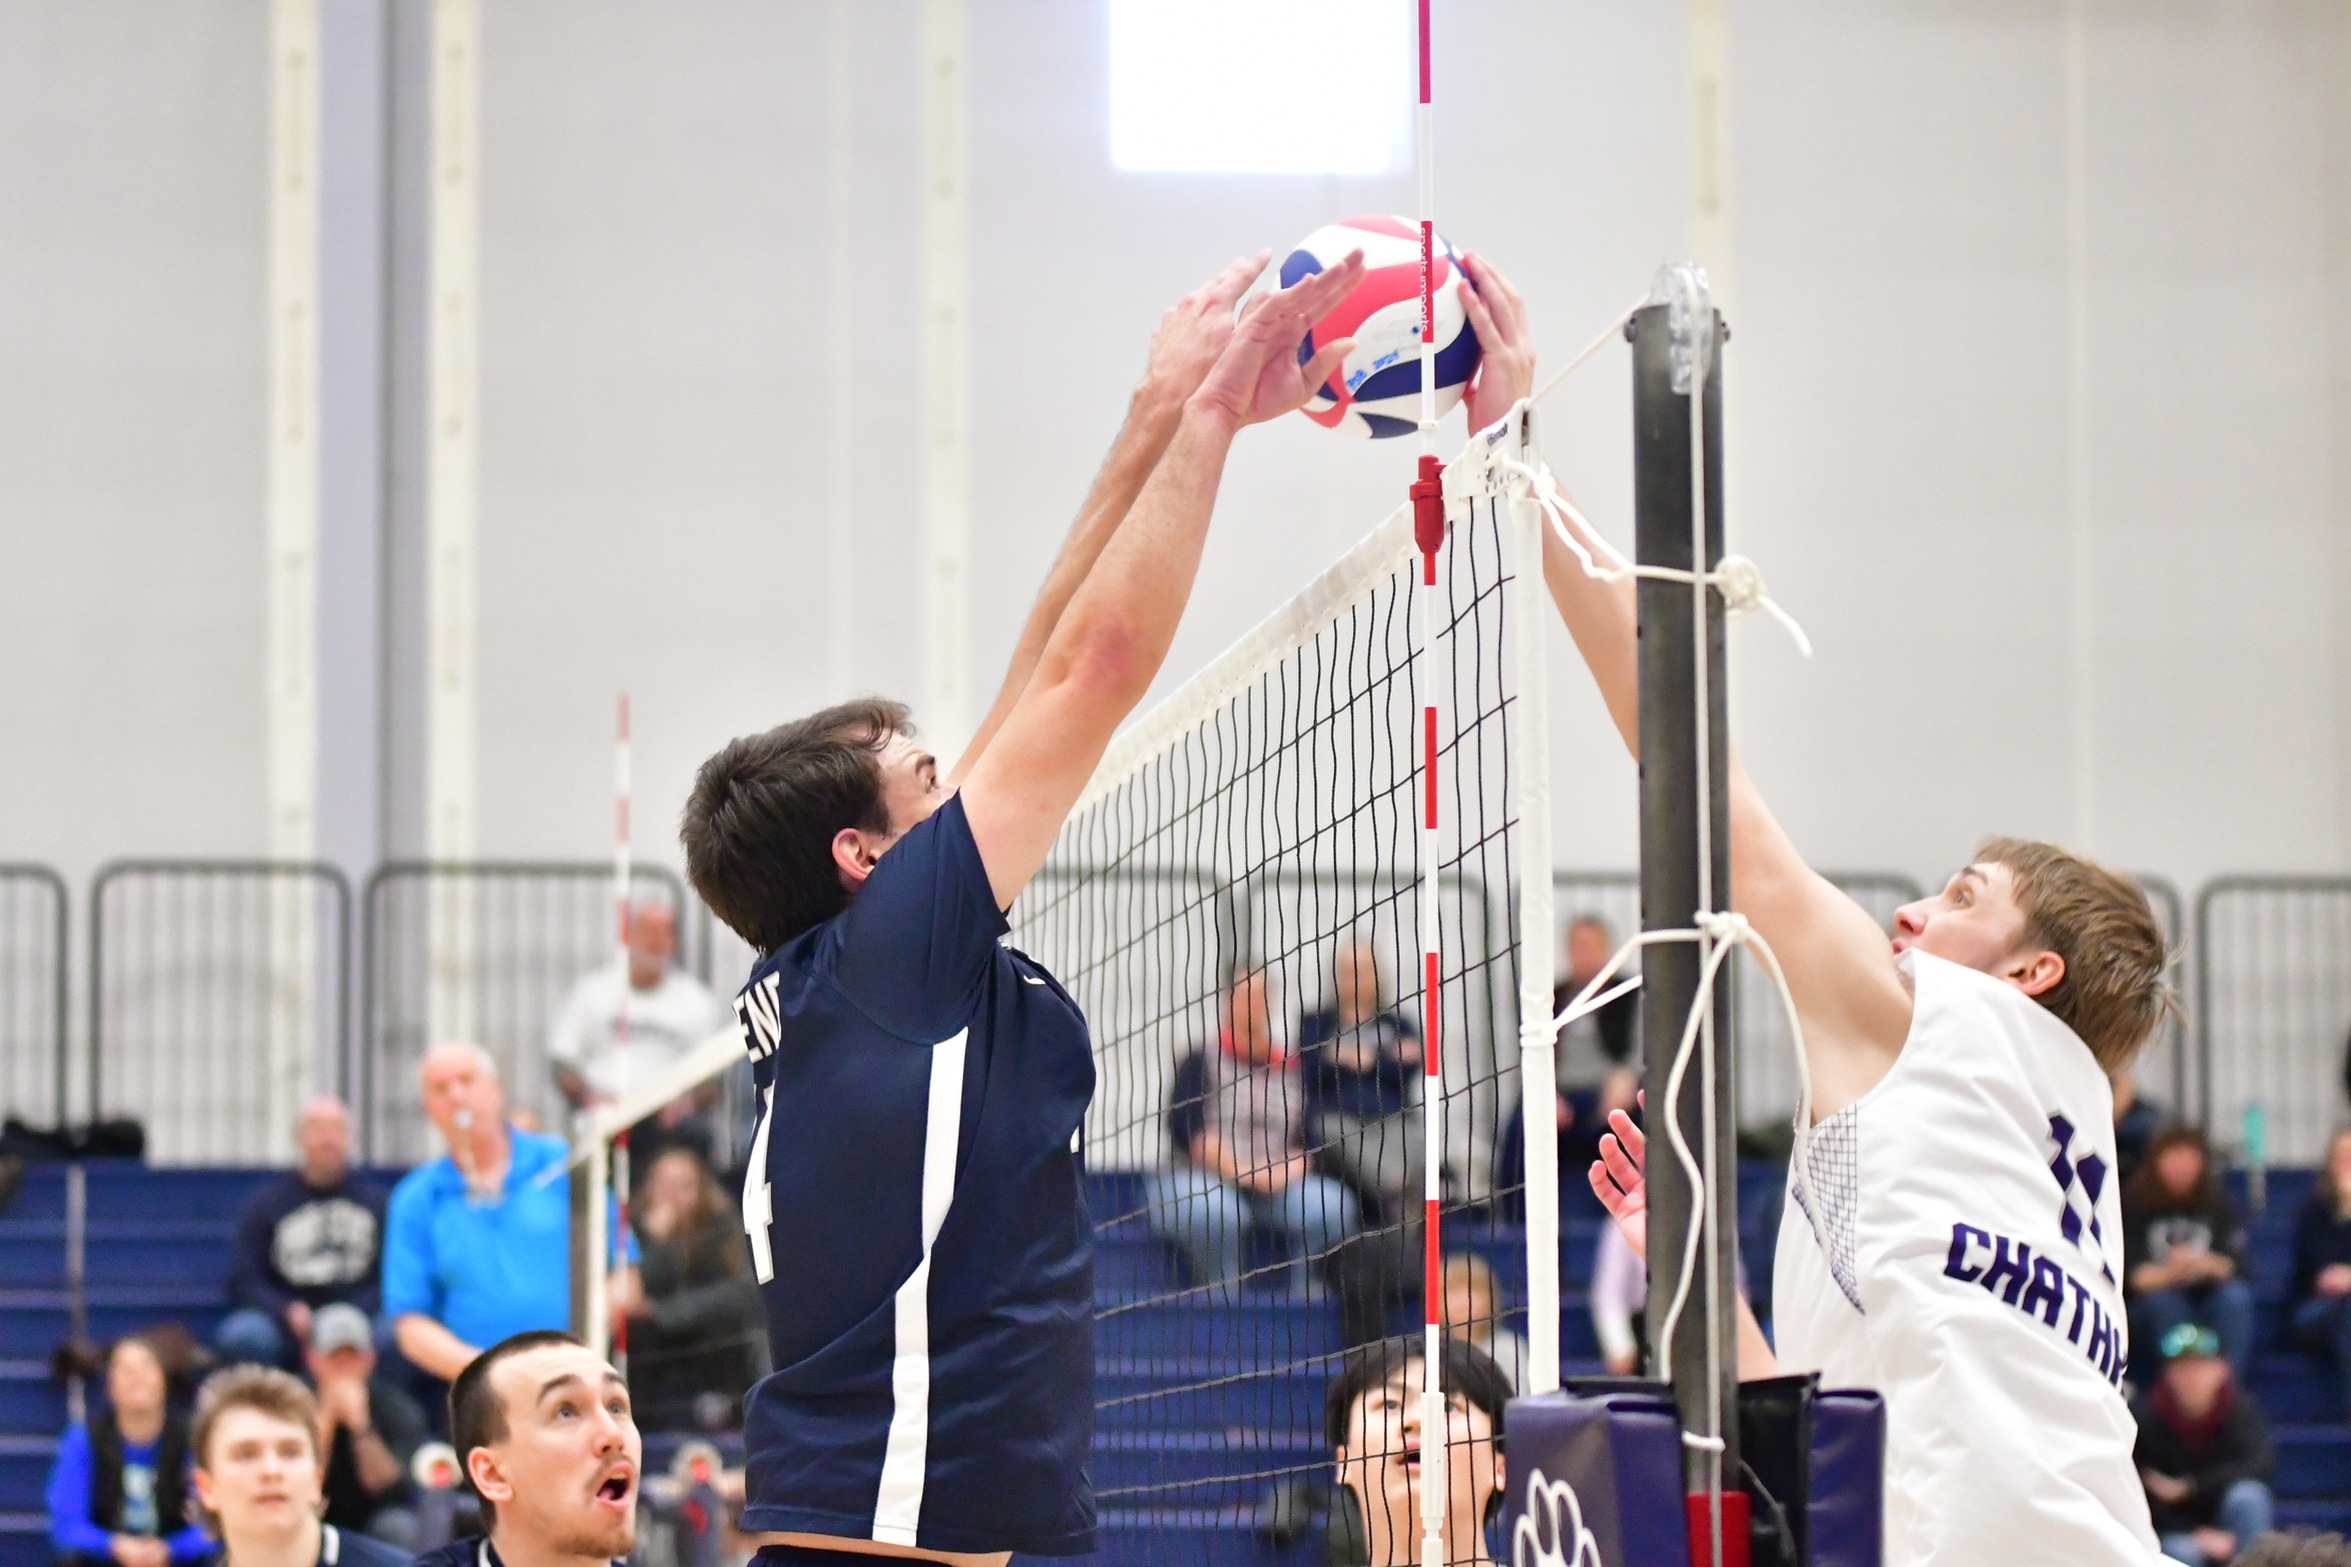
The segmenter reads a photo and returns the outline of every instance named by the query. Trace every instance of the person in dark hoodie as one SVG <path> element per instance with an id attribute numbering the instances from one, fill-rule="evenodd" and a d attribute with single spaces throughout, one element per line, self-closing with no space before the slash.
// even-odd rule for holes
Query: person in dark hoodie
<path id="1" fill-rule="evenodd" d="M 2248 1392 L 2238 1386 L 2213 1329 L 2188 1321 L 2177 1325 L 2161 1341 L 2162 1371 L 2133 1407 L 2139 1430 L 2134 1456 L 2147 1490 L 2152 1518 L 2165 1555 L 2195 1567 L 2228 1562 L 2274 1523 L 2275 1503 L 2268 1482 L 2274 1460 L 2269 1424 Z"/>
<path id="2" fill-rule="evenodd" d="M 372 1317 L 380 1306 L 381 1260 L 387 1197 L 383 1188 L 352 1173 L 353 1135 L 348 1111 L 340 1101 L 325 1095 L 306 1105 L 297 1128 L 300 1167 L 254 1190 L 239 1214 L 229 1294 L 235 1308 L 223 1319 L 213 1341 L 221 1360 L 295 1369 L 309 1340 L 312 1314 L 327 1304 L 348 1303 Z"/>
<path id="3" fill-rule="evenodd" d="M 210 1555 L 213 1542 L 189 1517 L 189 1433 L 186 1418 L 169 1407 L 163 1359 L 148 1341 L 135 1335 L 117 1341 L 106 1363 L 106 1401 L 64 1433 L 46 1490 L 52 1548 L 60 1567 L 181 1567 Z"/>
<path id="4" fill-rule="evenodd" d="M 2297 1217 L 2294 1244 L 2294 1266 L 2287 1305 L 2292 1339 L 2301 1348 L 2330 1361 L 2341 1383 L 2343 1408 L 2351 1415 L 2351 1125 L 2336 1131 L 2314 1187 Z"/>

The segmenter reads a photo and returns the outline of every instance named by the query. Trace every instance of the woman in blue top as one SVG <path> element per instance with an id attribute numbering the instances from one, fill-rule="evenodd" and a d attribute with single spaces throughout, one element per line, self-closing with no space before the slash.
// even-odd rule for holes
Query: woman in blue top
<path id="1" fill-rule="evenodd" d="M 105 1404 L 65 1432 L 46 1492 L 52 1544 L 58 1561 L 71 1567 L 162 1567 L 199 1561 L 210 1553 L 213 1543 L 188 1515 L 188 1429 L 186 1420 L 167 1406 L 167 1378 L 153 1345 L 135 1335 L 116 1342 L 107 1360 Z"/>

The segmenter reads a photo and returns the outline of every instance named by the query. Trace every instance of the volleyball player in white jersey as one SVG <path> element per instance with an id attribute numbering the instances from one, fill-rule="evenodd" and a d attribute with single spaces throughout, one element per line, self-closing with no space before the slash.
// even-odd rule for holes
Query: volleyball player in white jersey
<path id="1" fill-rule="evenodd" d="M 1807 867 L 1734 757 L 1730 776 L 1733 904 L 1774 947 L 1802 1022 L 1813 1118 L 1779 1237 L 1774 1292 L 1777 1358 L 1742 1309 L 1741 1374 L 1819 1371 L 1826 1386 L 1875 1388 L 1887 1401 L 1887 1563 L 1905 1567 L 1992 1563 L 2005 1567 L 2154 1560 L 2157 1548 L 2132 1456 L 2134 1426 L 2118 1388 L 2126 1351 L 2110 1073 L 2132 1058 L 2167 1013 L 2164 941 L 2143 894 L 2132 881 L 2049 845 L 1996 837 L 1939 894 L 1901 909 L 1891 943 L 1866 912 Z M 1546 538 L 1546 581 L 1628 748 L 1639 754 L 1633 584 L 1596 580 L 1556 537 Z M 1592 1181 L 1637 1245 L 1645 1228 L 1637 1130 L 1620 1114 Z M 1524 333 L 1523 318 L 1495 320 L 1471 306 L 1481 343 Z"/>

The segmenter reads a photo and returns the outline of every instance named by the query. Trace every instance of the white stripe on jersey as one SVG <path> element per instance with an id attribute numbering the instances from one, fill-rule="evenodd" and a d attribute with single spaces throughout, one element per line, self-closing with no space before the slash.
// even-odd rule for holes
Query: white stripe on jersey
<path id="1" fill-rule="evenodd" d="M 968 1028 L 933 1047 L 924 1144 L 921 1193 L 922 1254 L 913 1272 L 895 1294 L 895 1356 L 892 1370 L 894 1406 L 887 1438 L 871 1539 L 910 1548 L 916 1545 L 928 1454 L 928 1419 L 930 1384 L 928 1298 L 932 1248 L 951 1204 L 958 1155 L 964 1067 Z"/>

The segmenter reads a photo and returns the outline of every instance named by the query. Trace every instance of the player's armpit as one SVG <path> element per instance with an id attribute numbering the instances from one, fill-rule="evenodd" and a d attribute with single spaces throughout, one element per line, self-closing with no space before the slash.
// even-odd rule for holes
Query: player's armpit
<path id="1" fill-rule="evenodd" d="M 1889 939 L 1864 910 L 1804 862 L 1734 754 L 1731 763 L 1732 890 L 1734 904 L 1768 943 L 1783 970 L 1802 1025 L 1816 1121 L 1852 1103 L 1880 1082 L 1898 1056 L 1910 1028 L 1912 1000 L 1895 967 Z"/>

